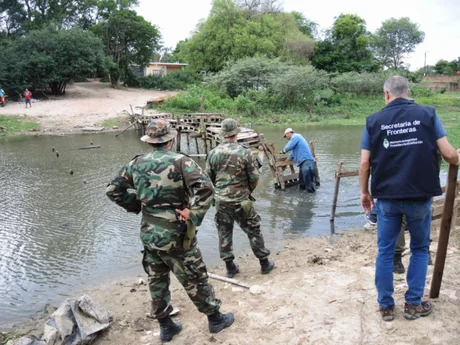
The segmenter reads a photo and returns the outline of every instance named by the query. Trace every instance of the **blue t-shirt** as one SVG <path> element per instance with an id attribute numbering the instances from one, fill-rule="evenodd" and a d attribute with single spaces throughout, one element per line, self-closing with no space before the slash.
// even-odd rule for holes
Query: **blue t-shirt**
<path id="1" fill-rule="evenodd" d="M 4 96 L 4 92 L 3 89 L 0 89 L 0 97 L 3 97 Z"/>
<path id="2" fill-rule="evenodd" d="M 285 147 L 283 151 L 286 152 L 292 151 L 290 155 L 289 154 L 289 159 L 294 159 L 297 166 L 298 166 L 302 163 L 307 160 L 314 160 L 307 142 L 303 136 L 299 134 L 295 133 L 291 138 Z"/>
<path id="3" fill-rule="evenodd" d="M 443 137 L 447 136 L 447 133 L 440 120 L 438 116 L 436 114 L 435 118 L 434 127 L 436 138 L 437 139 L 443 138 Z M 363 132 L 360 147 L 365 150 L 371 150 L 371 138 L 366 126 L 365 125 Z"/>

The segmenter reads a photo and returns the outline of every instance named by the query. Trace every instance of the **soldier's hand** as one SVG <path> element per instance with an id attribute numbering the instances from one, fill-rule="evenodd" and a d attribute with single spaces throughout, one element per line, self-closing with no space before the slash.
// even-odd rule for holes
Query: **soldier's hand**
<path id="1" fill-rule="evenodd" d="M 190 210 L 187 208 L 182 209 L 184 210 L 176 209 L 175 210 L 180 216 L 180 220 L 182 221 L 186 221 L 190 220 Z"/>

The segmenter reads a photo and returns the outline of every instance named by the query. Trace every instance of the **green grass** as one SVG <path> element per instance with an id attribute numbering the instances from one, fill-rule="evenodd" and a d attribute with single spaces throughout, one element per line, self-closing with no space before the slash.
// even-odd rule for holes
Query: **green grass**
<path id="1" fill-rule="evenodd" d="M 0 133 L 7 134 L 22 132 L 40 130 L 40 125 L 36 122 L 26 116 L 16 116 L 0 115 L 0 127 L 2 127 L 5 129 L 0 129 Z"/>
<path id="2" fill-rule="evenodd" d="M 102 126 L 105 127 L 109 127 L 118 126 L 124 122 L 127 122 L 120 119 L 107 119 L 103 121 Z"/>

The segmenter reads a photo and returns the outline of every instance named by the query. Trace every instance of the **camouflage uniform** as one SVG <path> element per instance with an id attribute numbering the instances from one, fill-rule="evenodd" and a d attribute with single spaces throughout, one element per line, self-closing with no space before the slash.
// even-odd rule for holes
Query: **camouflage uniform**
<path id="1" fill-rule="evenodd" d="M 169 288 L 170 281 L 169 272 L 172 271 L 200 312 L 209 315 L 219 311 L 221 301 L 215 298 L 213 288 L 208 282 L 207 270 L 198 247 L 196 236 L 192 239 L 190 250 L 184 250 L 180 242 L 177 230 L 177 221 L 175 209 L 190 208 L 190 220 L 196 226 L 200 225 L 212 201 L 214 189 L 209 178 L 194 161 L 185 155 L 173 152 L 164 147 L 154 147 L 152 152 L 136 157 L 123 168 L 107 188 L 108 197 L 129 212 L 142 212 L 141 231 L 140 237 L 144 248 L 142 264 L 148 276 L 150 293 L 152 300 L 152 316 L 161 319 L 168 317 L 172 310 L 170 303 L 171 298 Z M 150 143 L 170 141 L 175 134 L 164 120 L 157 120 L 156 125 L 147 127 L 147 135 L 140 139 Z"/>
<path id="2" fill-rule="evenodd" d="M 215 148 L 209 153 L 207 161 L 206 169 L 215 187 L 215 193 L 214 197 L 216 209 L 215 222 L 218 231 L 220 256 L 225 261 L 229 261 L 234 260 L 233 249 L 233 227 L 235 220 L 248 237 L 254 254 L 259 259 L 265 259 L 270 255 L 270 251 L 265 247 L 263 237 L 260 228 L 260 217 L 251 205 L 246 214 L 241 208 L 241 203 L 250 199 L 251 192 L 256 188 L 259 178 L 258 169 L 256 159 L 250 150 L 241 145 L 230 140 L 224 140 L 220 145 Z"/>

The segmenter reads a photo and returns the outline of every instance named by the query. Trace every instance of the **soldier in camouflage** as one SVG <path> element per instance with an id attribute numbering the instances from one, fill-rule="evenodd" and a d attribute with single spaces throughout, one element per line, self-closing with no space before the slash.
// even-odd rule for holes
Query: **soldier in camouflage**
<path id="1" fill-rule="evenodd" d="M 106 192 L 109 198 L 129 212 L 142 213 L 140 238 L 144 247 L 142 264 L 148 276 L 152 307 L 151 315 L 159 320 L 161 341 L 168 342 L 183 329 L 180 322 L 174 323 L 169 316 L 172 311 L 170 291 L 170 270 L 176 276 L 199 311 L 207 315 L 210 333 L 217 333 L 233 323 L 234 317 L 232 313 L 224 314 L 219 313 L 221 301 L 215 297 L 213 288 L 208 282 L 208 275 L 194 232 L 186 249 L 184 249 L 184 238 L 181 230 L 187 222 L 191 227 L 200 225 L 212 202 L 214 189 L 208 175 L 190 158 L 170 150 L 178 132 L 171 130 L 169 123 L 159 119 L 149 124 L 141 140 L 148 143 L 154 149 L 149 153 L 136 157 L 124 167 L 108 186 Z"/>
<path id="2" fill-rule="evenodd" d="M 260 217 L 253 208 L 251 194 L 256 187 L 259 180 L 258 168 L 256 159 L 252 154 L 251 150 L 237 143 L 237 134 L 241 132 L 235 119 L 225 119 L 222 123 L 221 135 L 224 139 L 222 143 L 211 151 L 208 156 L 206 169 L 215 187 L 215 193 L 214 197 L 216 209 L 215 222 L 218 231 L 220 256 L 226 262 L 227 277 L 231 278 L 239 272 L 239 267 L 234 263 L 233 246 L 233 228 L 235 220 L 247 235 L 254 254 L 260 261 L 262 274 L 268 274 L 274 267 L 274 262 L 268 259 L 270 252 L 265 246 L 263 237 L 260 228 Z"/>

